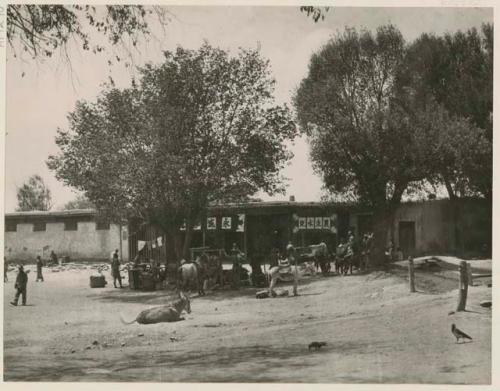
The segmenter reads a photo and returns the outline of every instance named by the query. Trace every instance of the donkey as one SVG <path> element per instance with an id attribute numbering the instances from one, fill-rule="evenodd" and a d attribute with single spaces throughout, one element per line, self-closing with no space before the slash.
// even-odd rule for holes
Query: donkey
<path id="1" fill-rule="evenodd" d="M 134 320 L 127 322 L 121 317 L 122 323 L 127 325 L 136 322 L 140 324 L 152 324 L 164 322 L 175 322 L 185 319 L 181 317 L 181 313 L 184 311 L 191 314 L 190 299 L 181 292 L 179 292 L 179 299 L 174 302 L 170 305 L 159 306 L 150 308 L 142 311 L 139 314 Z"/>

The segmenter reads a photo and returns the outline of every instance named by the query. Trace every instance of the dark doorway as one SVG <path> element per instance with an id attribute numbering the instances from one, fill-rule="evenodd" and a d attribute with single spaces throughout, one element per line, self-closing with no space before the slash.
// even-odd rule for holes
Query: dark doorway
<path id="1" fill-rule="evenodd" d="M 281 252 L 283 252 L 289 239 L 289 215 L 261 215 L 255 216 L 249 215 L 247 218 L 247 252 L 250 259 L 257 259 L 262 261 L 267 260 L 273 248 L 277 248 Z"/>
<path id="2" fill-rule="evenodd" d="M 409 256 L 414 256 L 415 248 L 416 235 L 415 230 L 415 222 L 411 221 L 399 221 L 399 246 L 401 249 L 405 258 Z"/>
<path id="3" fill-rule="evenodd" d="M 373 219 L 371 214 L 361 214 L 357 216 L 358 225 L 357 223 L 358 231 L 358 237 L 361 238 L 366 233 L 371 233 L 373 230 Z"/>

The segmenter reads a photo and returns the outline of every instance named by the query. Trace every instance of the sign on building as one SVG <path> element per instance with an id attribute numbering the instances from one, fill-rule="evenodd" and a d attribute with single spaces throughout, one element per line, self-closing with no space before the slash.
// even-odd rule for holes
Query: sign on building
<path id="1" fill-rule="evenodd" d="M 245 214 L 238 214 L 237 217 L 237 224 L 236 231 L 239 232 L 244 232 L 245 228 Z"/>
<path id="2" fill-rule="evenodd" d="M 231 228 L 231 217 L 222 217 L 222 229 L 225 230 L 230 230 Z"/>
<path id="3" fill-rule="evenodd" d="M 207 220 L 207 230 L 215 230 L 216 228 L 216 217 L 208 217 Z"/>

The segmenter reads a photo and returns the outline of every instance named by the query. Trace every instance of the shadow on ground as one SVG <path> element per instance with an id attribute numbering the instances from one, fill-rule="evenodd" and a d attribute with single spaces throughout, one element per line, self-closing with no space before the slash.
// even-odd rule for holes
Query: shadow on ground
<path id="1" fill-rule="evenodd" d="M 25 363 L 12 357 L 6 357 L 6 381 L 68 381 L 72 379 L 83 381 L 142 381 L 223 382 L 280 382 L 279 378 L 266 374 L 266 370 L 272 368 L 272 371 L 301 369 L 315 365 L 321 356 L 330 352 L 361 353 L 367 344 L 351 341 L 340 341 L 326 345 L 319 350 L 308 350 L 308 346 L 301 344 L 293 344 L 282 346 L 255 345 L 251 346 L 221 347 L 213 351 L 206 352 L 202 351 L 185 353 L 181 351 L 159 352 L 141 352 L 123 355 L 118 361 L 101 360 L 97 356 L 95 360 L 76 358 L 71 360 L 66 356 L 63 361 L 56 355 L 53 360 L 38 363 L 35 370 L 32 363 Z M 208 379 L 204 369 L 208 367 L 220 369 L 220 376 L 214 375 Z M 242 370 L 250 361 L 254 364 L 252 370 Z M 13 368 L 8 365 L 9 360 L 20 363 Z"/>

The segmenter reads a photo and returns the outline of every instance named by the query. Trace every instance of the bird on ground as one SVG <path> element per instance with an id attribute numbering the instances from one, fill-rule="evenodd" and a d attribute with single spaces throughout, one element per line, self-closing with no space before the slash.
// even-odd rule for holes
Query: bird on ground
<path id="1" fill-rule="evenodd" d="M 456 324 L 452 324 L 451 329 L 451 330 L 453 334 L 456 338 L 457 339 L 456 343 L 458 343 L 460 338 L 463 340 L 467 339 L 472 340 L 472 338 L 468 335 L 462 331 L 458 329 L 455 325 Z"/>
<path id="2" fill-rule="evenodd" d="M 328 344 L 325 342 L 315 342 L 317 341 L 310 343 L 308 347 L 308 350 L 311 350 L 312 348 L 316 350 L 320 349 L 322 346 L 326 346 Z"/>

